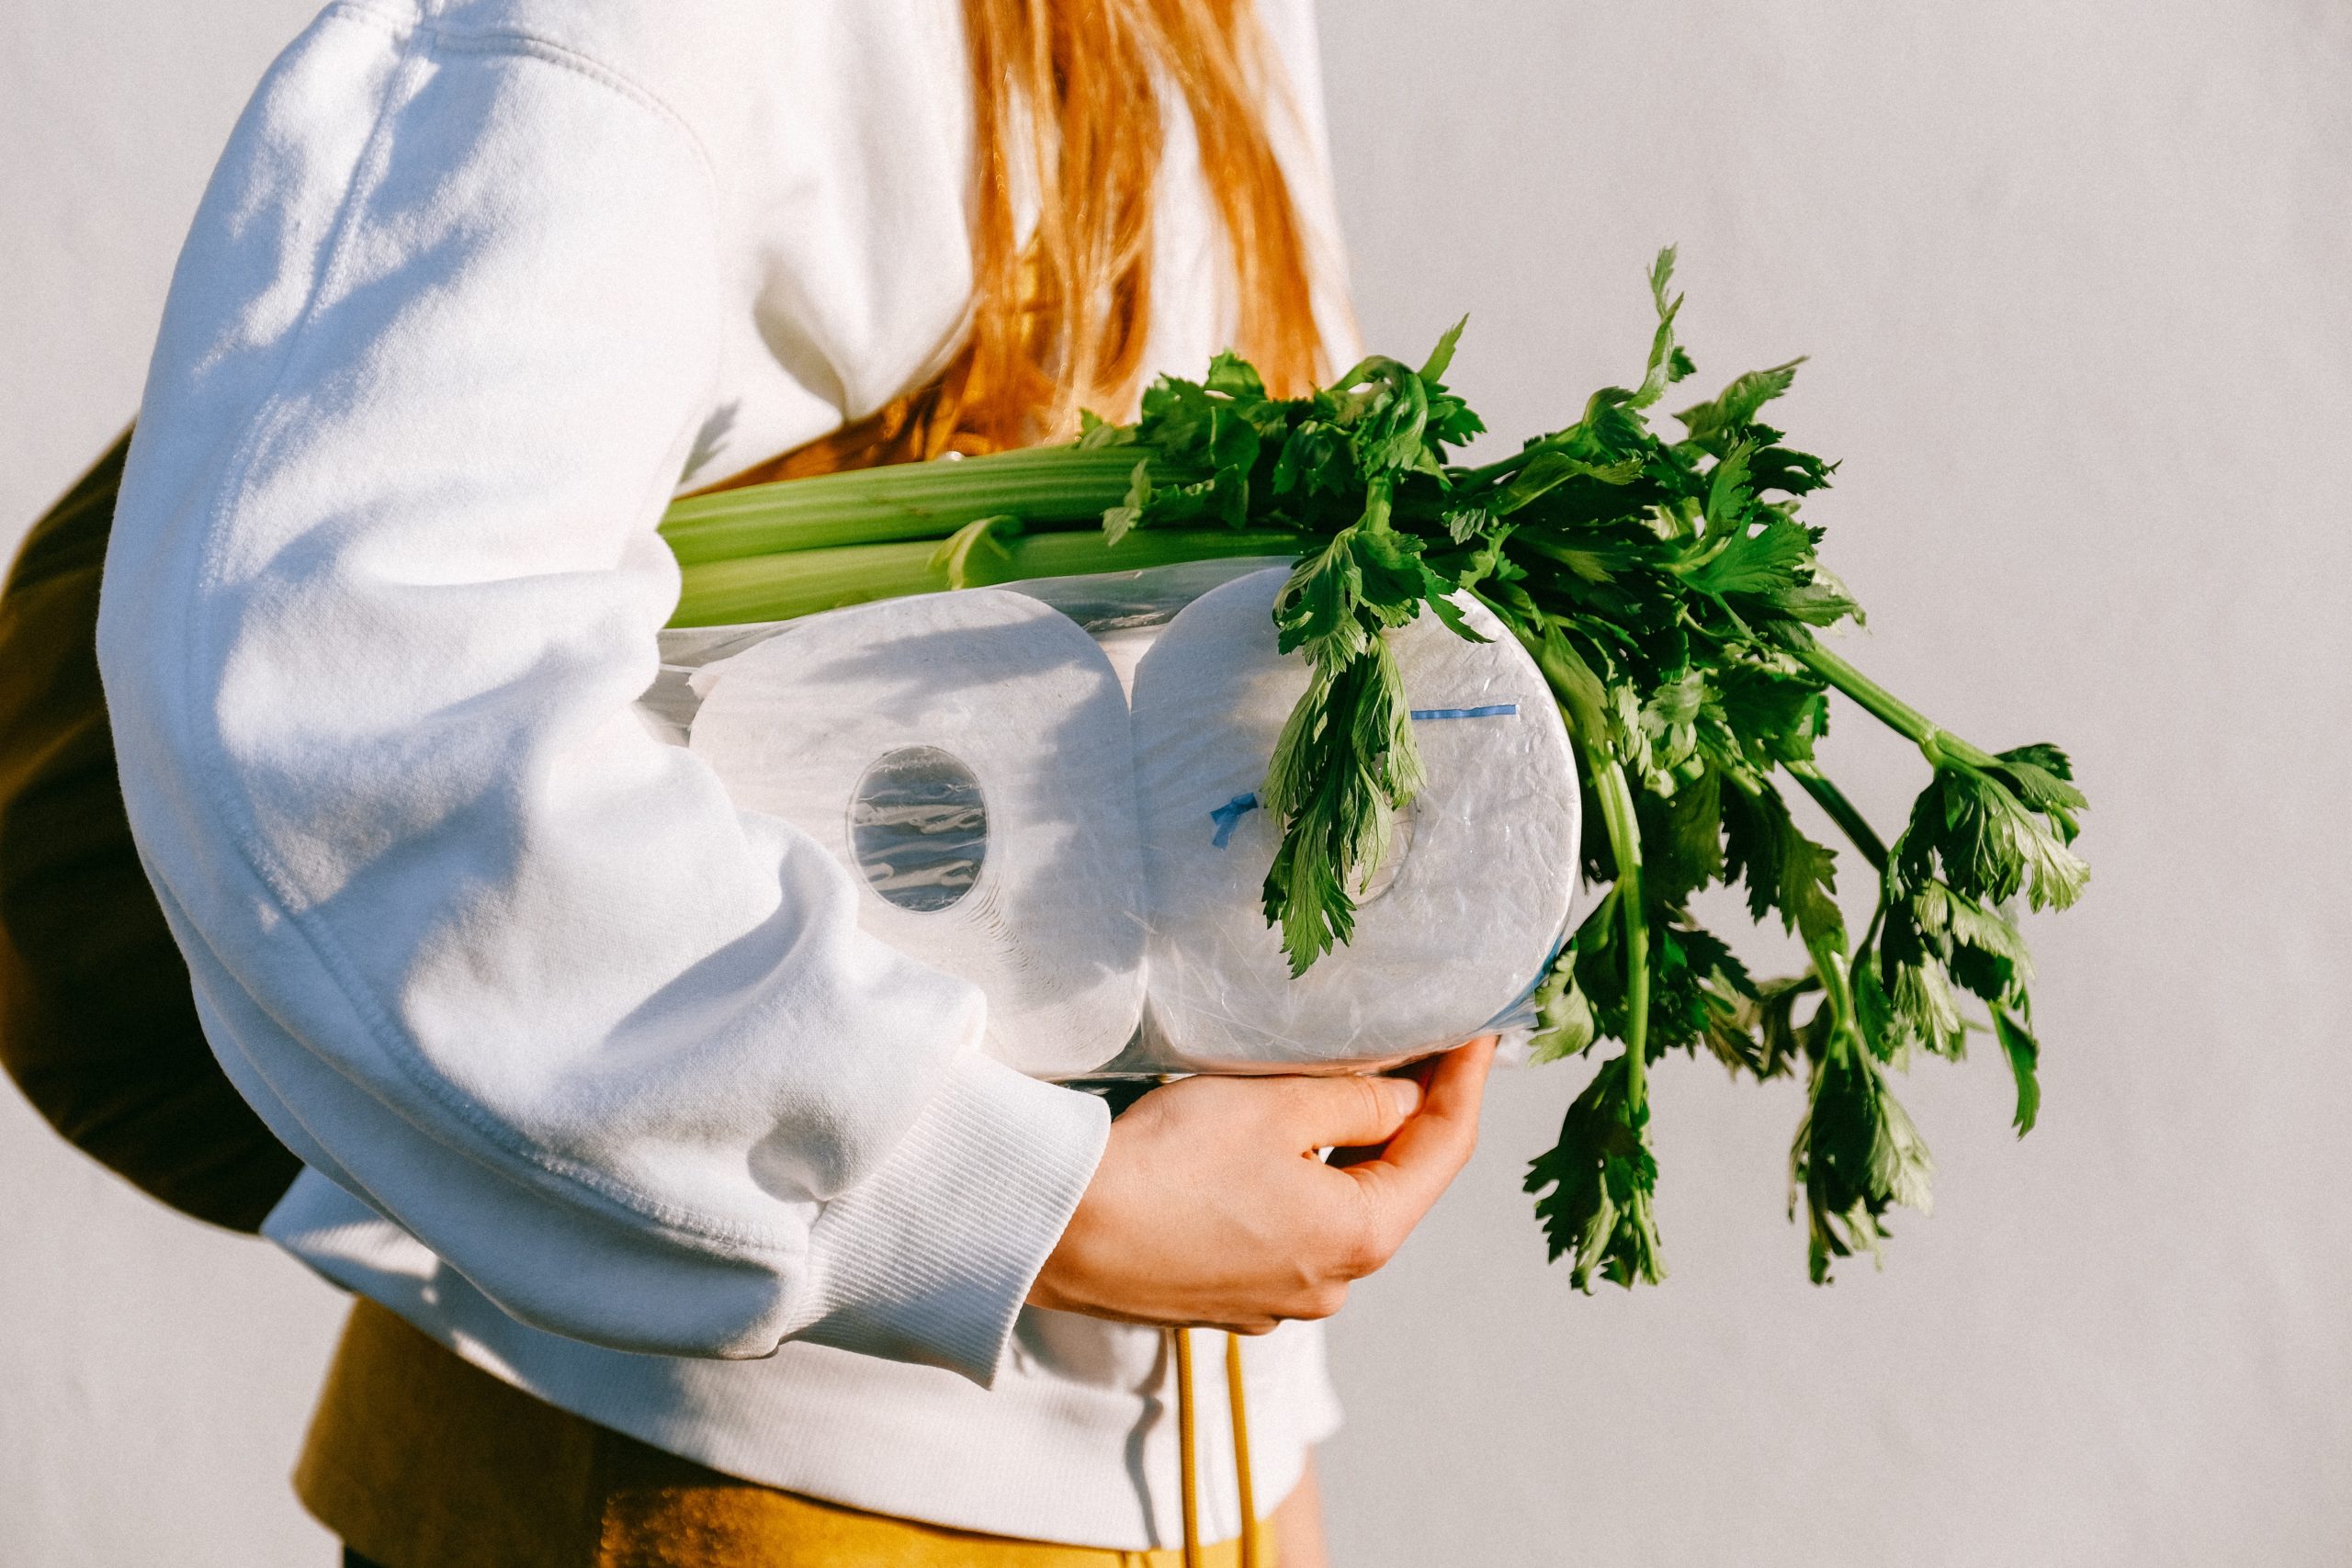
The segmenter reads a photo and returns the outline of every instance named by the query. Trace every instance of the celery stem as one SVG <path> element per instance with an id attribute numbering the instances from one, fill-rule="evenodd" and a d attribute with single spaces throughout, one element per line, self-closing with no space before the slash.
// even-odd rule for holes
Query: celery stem
<path id="1" fill-rule="evenodd" d="M 1587 745 L 1582 750 L 1601 809 L 1617 870 L 1616 892 L 1626 942 L 1627 1006 L 1626 1050 L 1627 1065 L 1626 1093 L 1629 1112 L 1637 1114 L 1645 1103 L 1646 1044 L 1650 985 L 1647 919 L 1644 890 L 1639 830 L 1631 790 L 1620 762 Z"/>
<path id="2" fill-rule="evenodd" d="M 1977 771 L 1999 768 L 1999 759 L 1937 726 L 1814 638 L 1806 646 L 1793 651 L 1800 660 L 1880 720 L 1912 741 L 1934 766 L 1956 763 Z"/>
<path id="3" fill-rule="evenodd" d="M 1583 427 L 1580 423 L 1566 430 L 1556 432 L 1526 445 L 1508 457 L 1476 468 L 1453 470 L 1449 476 L 1457 488 L 1473 485 L 1484 485 L 1514 472 L 1543 453 L 1566 444 L 1566 438 L 1581 433 Z"/>
<path id="4" fill-rule="evenodd" d="M 1788 772 L 1832 819 L 1872 869 L 1883 874 L 1888 865 L 1889 852 L 1883 841 L 1842 791 L 1812 762 L 1792 762 L 1784 764 Z"/>
<path id="5" fill-rule="evenodd" d="M 949 589 L 949 565 L 937 559 L 939 540 L 933 537 L 911 541 L 855 545 L 690 564 L 684 569 L 681 598 L 670 624 L 681 627 L 786 619 L 853 604 Z M 1237 557 L 1293 555 L 1300 536 L 1283 531 L 1204 530 L 1139 530 L 1114 547 L 1096 529 L 1064 531 L 1003 540 L 1005 559 L 989 562 L 989 577 L 995 581 L 1123 571 L 1187 561 Z"/>
<path id="6" fill-rule="evenodd" d="M 957 460 L 894 465 L 745 487 L 673 502 L 661 530 L 683 565 L 797 550 L 944 537 L 964 525 L 993 514 L 1017 514 L 1030 526 L 1089 524 L 1125 497 L 1135 466 L 1149 456 L 1135 446 L 1086 449 L 1066 446 L 1025 450 Z"/>

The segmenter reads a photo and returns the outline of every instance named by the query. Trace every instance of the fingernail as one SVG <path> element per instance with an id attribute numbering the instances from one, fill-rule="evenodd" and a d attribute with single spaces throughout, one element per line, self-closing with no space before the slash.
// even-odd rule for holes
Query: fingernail
<path id="1" fill-rule="evenodd" d="M 1410 1116 L 1418 1108 L 1422 1099 L 1422 1090 L 1417 1082 L 1408 1078 L 1384 1077 L 1380 1079 L 1393 1113 L 1400 1117 Z"/>

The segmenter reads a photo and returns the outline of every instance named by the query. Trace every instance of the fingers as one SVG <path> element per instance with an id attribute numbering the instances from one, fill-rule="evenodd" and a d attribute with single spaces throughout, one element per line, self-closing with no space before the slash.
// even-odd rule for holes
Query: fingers
<path id="1" fill-rule="evenodd" d="M 1242 1333 L 1262 1333 L 1281 1320 L 1326 1317 L 1340 1308 L 1351 1281 L 1380 1269 L 1472 1152 L 1483 1082 L 1495 1045 L 1490 1038 L 1436 1058 L 1422 1077 L 1192 1077 L 1152 1092 L 1115 1123 L 1101 1166 L 1028 1296 L 1033 1304 L 1131 1322 L 1215 1324 Z M 1343 1172 L 1303 1157 L 1324 1146 L 1387 1146 L 1367 1164 Z"/>
<path id="2" fill-rule="evenodd" d="M 1422 1087 L 1408 1079 L 1356 1076 L 1284 1078 L 1283 1111 L 1288 1129 L 1300 1143 L 1302 1153 L 1325 1147 L 1385 1144 L 1408 1123 L 1423 1102 Z"/>
<path id="3" fill-rule="evenodd" d="M 1396 1133 L 1377 1157 L 1347 1168 L 1345 1174 L 1363 1184 L 1379 1205 L 1394 1212 L 1388 1216 L 1399 1236 L 1428 1210 L 1474 1153 L 1484 1088 L 1498 1043 L 1495 1036 L 1486 1036 L 1438 1057 L 1419 1111 Z"/>

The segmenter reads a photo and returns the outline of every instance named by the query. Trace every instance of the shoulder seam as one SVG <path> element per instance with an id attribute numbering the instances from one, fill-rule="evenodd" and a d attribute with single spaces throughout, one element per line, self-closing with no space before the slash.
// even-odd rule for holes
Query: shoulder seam
<path id="1" fill-rule="evenodd" d="M 400 37 L 422 37 L 432 51 L 506 54 L 536 59 L 594 82 L 672 124 L 691 144 L 707 177 L 717 188 L 716 164 L 706 142 L 690 120 L 663 96 L 620 70 L 571 45 L 520 28 L 469 28 L 453 26 L 430 15 L 399 14 L 367 0 L 333 0 L 329 12 L 374 24 Z"/>
<path id="2" fill-rule="evenodd" d="M 599 85 L 668 122 L 687 141 L 714 192 L 719 187 L 716 164 L 703 138 L 689 120 L 666 99 L 627 74 L 589 55 L 557 41 L 518 30 L 464 31 L 430 23 L 426 26 L 437 49 L 481 54 L 508 54 L 536 59 Z"/>

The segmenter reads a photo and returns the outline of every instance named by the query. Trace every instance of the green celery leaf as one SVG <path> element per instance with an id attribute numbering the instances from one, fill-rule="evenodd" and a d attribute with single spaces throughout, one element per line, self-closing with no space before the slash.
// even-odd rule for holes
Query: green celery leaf
<path id="1" fill-rule="evenodd" d="M 1828 1282 L 1832 1259 L 1867 1251 L 1875 1256 L 1887 1233 L 1882 1218 L 1895 1204 L 1928 1212 L 1933 1163 L 1915 1125 L 1886 1089 L 1883 1068 L 1869 1055 L 1834 1047 L 1815 1067 L 1809 1109 L 1792 1148 L 1792 1186 L 1801 1192 L 1807 1210 L 1810 1272 L 1815 1283 Z"/>
<path id="2" fill-rule="evenodd" d="M 1434 348 L 1417 373 L 1422 382 L 1433 384 L 1441 381 L 1450 366 L 1467 321 L 1466 313 L 1442 333 Z"/>
<path id="3" fill-rule="evenodd" d="M 1266 400 L 1266 389 L 1256 368 L 1246 360 L 1228 350 L 1216 355 L 1204 382 L 1206 390 L 1246 402 L 1259 402 Z"/>
<path id="4" fill-rule="evenodd" d="M 1788 519 L 1767 511 L 1760 527 L 1733 534 L 1685 577 L 1696 592 L 1715 594 L 1747 594 L 1776 602 L 1810 583 L 1815 544 L 1809 531 Z"/>
<path id="5" fill-rule="evenodd" d="M 1359 604 L 1381 614 L 1385 623 L 1394 626 L 1410 620 L 1423 601 L 1442 596 L 1445 585 L 1434 581 L 1420 558 L 1421 540 L 1407 533 L 1356 531 L 1349 536 L 1355 558 Z"/>
<path id="6" fill-rule="evenodd" d="M 1351 535 L 1341 535 L 1317 552 L 1300 558 L 1275 604 L 1281 651 L 1286 653 L 1311 647 L 1319 663 L 1350 658 L 1362 649 L 1366 637 L 1357 618 L 1356 608 L 1362 598 L 1361 564 Z"/>
<path id="7" fill-rule="evenodd" d="M 1754 496 L 1749 485 L 1751 447 L 1746 441 L 1734 445 L 1716 464 L 1711 475 L 1703 510 L 1710 537 L 1740 526 L 1747 518 Z"/>
<path id="8" fill-rule="evenodd" d="M 1789 390 L 1803 357 L 1777 367 L 1742 374 L 1713 400 L 1683 411 L 1675 417 L 1686 426 L 1690 443 L 1711 451 L 1724 451 L 1748 426 L 1763 406 Z"/>
<path id="9" fill-rule="evenodd" d="M 1102 522 L 1107 544 L 1114 547 L 1140 524 L 1152 501 L 1153 491 L 1148 462 L 1138 460 L 1133 470 L 1129 488 L 1124 502 L 1105 511 Z"/>
<path id="10" fill-rule="evenodd" d="M 1652 982 L 1647 1044 L 1653 1057 L 1668 1050 L 1706 1048 L 1731 1066 L 1751 1066 L 1759 1051 L 1746 1034 L 1747 1010 L 1756 1000 L 1757 987 L 1746 969 L 1722 940 L 1679 911 L 1651 919 Z"/>
<path id="11" fill-rule="evenodd" d="M 1077 444 L 1080 449 L 1091 450 L 1136 444 L 1137 439 L 1135 427 L 1111 423 L 1102 420 L 1091 410 L 1080 410 L 1080 436 Z"/>
<path id="12" fill-rule="evenodd" d="M 1674 323 L 1683 300 L 1681 296 L 1668 297 L 1677 258 L 1676 247 L 1668 246 L 1659 252 L 1650 274 L 1650 284 L 1657 322 L 1642 387 L 1627 399 L 1627 405 L 1637 410 L 1656 403 L 1669 384 L 1689 373 L 1689 361 L 1675 345 Z"/>
<path id="13" fill-rule="evenodd" d="M 2023 889 L 2034 908 L 2070 907 L 2087 882 L 2088 867 L 2066 847 L 2064 840 L 2019 801 L 2006 785 L 1992 777 L 1953 768 L 1941 768 L 1929 790 L 1940 796 L 1940 820 L 1934 824 L 1933 846 L 1951 886 L 1962 896 L 1992 904 L 2004 903 Z"/>
<path id="14" fill-rule="evenodd" d="M 1449 538 L 1455 544 L 1463 544 L 1486 533 L 1496 525 L 1497 515 L 1485 502 L 1472 502 L 1448 507 L 1443 518 Z"/>
<path id="15" fill-rule="evenodd" d="M 1576 982 L 1573 949 L 1564 950 L 1548 973 L 1534 999 L 1540 1025 L 1531 1043 L 1530 1064 L 1540 1065 L 1587 1051 L 1597 1038 L 1597 1026 L 1591 1004 Z"/>
<path id="16" fill-rule="evenodd" d="M 1779 792 L 1768 786 L 1752 796 L 1735 791 L 1724 795 L 1725 878 L 1736 877 L 1745 883 L 1750 914 L 1760 921 L 1777 910 L 1786 930 L 1803 934 L 1810 946 L 1826 942 L 1842 948 L 1845 939 L 1844 922 L 1836 897 L 1836 852 L 1810 839 L 1796 825 Z"/>
<path id="17" fill-rule="evenodd" d="M 934 569 L 944 568 L 951 591 L 1008 581 L 1012 552 L 1001 541 L 1023 533 L 1023 526 L 1018 515 L 1003 514 L 974 520 L 940 543 L 928 562 Z M 984 558 L 994 557 L 993 564 Z"/>
<path id="18" fill-rule="evenodd" d="M 1595 1274 L 1622 1286 L 1658 1282 L 1664 1275 L 1653 1211 L 1657 1166 L 1646 1142 L 1647 1109 L 1627 1104 L 1625 1057 L 1605 1062 L 1567 1111 L 1556 1146 L 1532 1162 L 1523 1186 L 1534 1195 L 1553 1258 L 1570 1258 L 1572 1286 L 1589 1292 Z"/>
<path id="19" fill-rule="evenodd" d="M 1329 423 L 1309 418 L 1294 427 L 1282 446 L 1270 481 L 1275 496 L 1345 495 L 1356 481 L 1351 453 L 1342 432 Z"/>
<path id="20" fill-rule="evenodd" d="M 2072 764 L 2064 752 L 2056 747 L 2042 742 L 1999 753 L 2000 776 L 2027 806 L 2051 818 L 2064 842 L 2071 843 L 2079 829 L 2074 814 L 2086 807 L 2087 798 L 2073 783 Z"/>
<path id="21" fill-rule="evenodd" d="M 1632 484 L 1642 476 L 1642 465 L 1637 457 L 1625 457 L 1603 464 L 1555 451 L 1545 451 L 1532 459 L 1495 496 L 1491 503 L 1497 515 L 1508 515 L 1523 508 L 1574 479 L 1589 479 L 1605 486 L 1621 487 Z"/>
<path id="22" fill-rule="evenodd" d="M 2031 1032 L 2007 1009 L 1996 1005 L 1990 1010 L 1996 1033 L 2008 1059 L 2016 1083 L 2017 1098 L 2013 1124 L 2020 1137 L 2030 1132 L 2037 1122 L 2041 1100 L 2038 1074 L 2040 1045 Z"/>

